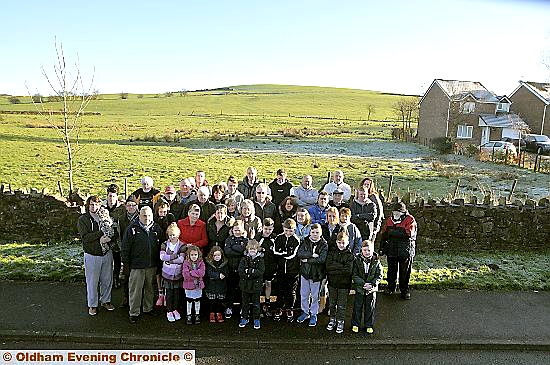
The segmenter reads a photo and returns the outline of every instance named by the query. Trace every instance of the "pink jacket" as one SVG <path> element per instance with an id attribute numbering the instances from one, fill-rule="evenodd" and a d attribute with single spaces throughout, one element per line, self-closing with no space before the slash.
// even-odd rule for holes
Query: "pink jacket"
<path id="1" fill-rule="evenodd" d="M 192 264 L 190 260 L 185 260 L 183 264 L 182 275 L 183 273 L 183 288 L 191 290 L 196 289 L 204 289 L 205 286 L 203 278 L 205 275 L 205 264 L 203 260 L 198 261 L 195 269 L 192 268 Z"/>

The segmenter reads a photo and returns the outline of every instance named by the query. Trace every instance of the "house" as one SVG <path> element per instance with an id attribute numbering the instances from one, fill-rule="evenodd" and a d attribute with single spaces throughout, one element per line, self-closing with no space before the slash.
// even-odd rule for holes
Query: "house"
<path id="1" fill-rule="evenodd" d="M 530 127 L 531 133 L 536 134 L 541 134 L 550 135 L 550 83 L 543 83 L 519 81 L 519 86 L 511 93 L 510 98 L 512 102 L 512 111 L 520 116 Z"/>
<path id="2" fill-rule="evenodd" d="M 435 79 L 430 86 L 420 101 L 418 129 L 418 142 L 427 145 L 432 145 L 434 138 L 449 137 L 457 143 L 465 145 L 472 144 L 479 145 L 491 140 L 498 140 L 504 137 L 518 138 L 519 130 L 524 130 L 527 126 L 519 116 L 510 112 L 511 100 L 505 96 L 498 96 L 488 90 L 480 82 Z"/>

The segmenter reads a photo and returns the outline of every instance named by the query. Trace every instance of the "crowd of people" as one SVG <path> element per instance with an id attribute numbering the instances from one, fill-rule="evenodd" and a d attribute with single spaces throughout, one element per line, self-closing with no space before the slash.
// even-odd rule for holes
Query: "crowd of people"
<path id="1" fill-rule="evenodd" d="M 122 201 L 117 184 L 108 185 L 106 200 L 91 195 L 86 201 L 85 212 L 78 220 L 78 230 L 83 244 L 88 310 L 89 316 L 96 316 L 100 307 L 110 311 L 116 309 L 111 302 L 112 288 L 123 290 L 122 307 L 128 307 L 130 323 L 135 323 L 144 315 L 156 315 L 165 307 L 167 322 L 175 322 L 183 318 L 187 324 L 201 323 L 201 308 L 206 307 L 208 322 L 219 323 L 238 315 L 240 328 L 251 323 L 256 330 L 261 327 L 260 318 L 271 318 L 276 321 L 285 320 L 316 326 L 320 312 L 327 312 L 329 319 L 327 330 L 344 331 L 348 298 L 354 293 L 351 331 L 373 333 L 376 298 L 383 275 L 380 255 L 387 255 L 387 293 L 392 295 L 398 287 L 403 300 L 410 299 L 409 280 L 415 253 L 417 223 L 401 201 L 391 205 L 391 216 L 384 217 L 383 202 L 377 193 L 372 179 L 366 176 L 354 190 L 344 180 L 344 173 L 338 170 L 333 173 L 331 181 L 318 190 L 313 187 L 312 176 L 305 175 L 298 187 L 289 182 L 284 169 L 279 169 L 275 179 L 268 184 L 259 182 L 255 167 L 249 167 L 241 182 L 230 175 L 226 181 L 210 186 L 204 171 L 197 171 L 195 177 L 181 179 L 178 191 L 172 184 L 159 191 L 150 177 L 142 177 L 140 187 Z M 379 242 L 379 250 L 375 253 L 375 242 Z"/>

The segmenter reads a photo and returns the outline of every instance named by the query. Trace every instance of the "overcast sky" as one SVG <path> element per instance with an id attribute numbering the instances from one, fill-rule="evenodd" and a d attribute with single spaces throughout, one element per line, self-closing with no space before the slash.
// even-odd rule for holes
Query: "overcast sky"
<path id="1" fill-rule="evenodd" d="M 72 64 L 78 59 L 85 82 L 90 80 L 95 68 L 95 88 L 103 93 L 150 93 L 263 83 L 328 86 L 413 94 L 422 94 L 435 78 L 478 81 L 499 95 L 512 93 L 520 80 L 545 82 L 550 79 L 550 70 L 543 65 L 544 58 L 550 56 L 550 1 L 478 0 L 454 0 L 414 1 L 326 0 L 172 1 L 43 1 L 2 1 L 0 20 L 2 52 L 0 72 L 0 93 L 26 95 L 25 82 L 33 93 L 51 94 L 41 75 L 41 66 L 51 72 L 55 59 L 54 37 L 62 42 L 67 60 Z"/>

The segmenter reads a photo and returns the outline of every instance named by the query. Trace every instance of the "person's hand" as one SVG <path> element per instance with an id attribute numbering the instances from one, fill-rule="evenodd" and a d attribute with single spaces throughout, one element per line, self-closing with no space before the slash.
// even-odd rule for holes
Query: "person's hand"
<path id="1" fill-rule="evenodd" d="M 371 290 L 372 288 L 372 284 L 368 283 L 365 283 L 363 287 L 365 290 Z"/>
<path id="2" fill-rule="evenodd" d="M 225 277 L 226 276 L 222 273 L 221 272 L 219 276 L 222 281 Z"/>
<path id="3" fill-rule="evenodd" d="M 309 259 L 305 258 L 300 260 L 303 262 L 306 263 L 308 260 Z"/>
<path id="4" fill-rule="evenodd" d="M 112 239 L 107 236 L 103 235 L 100 239 L 100 243 L 103 243 L 101 244 L 107 243 L 111 241 L 111 240 Z"/>
<path id="5" fill-rule="evenodd" d="M 312 258 L 317 258 L 320 256 L 316 253 L 313 253 L 312 256 Z"/>

